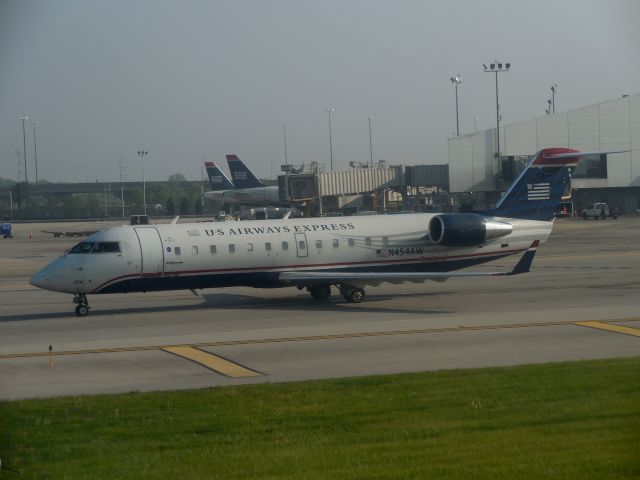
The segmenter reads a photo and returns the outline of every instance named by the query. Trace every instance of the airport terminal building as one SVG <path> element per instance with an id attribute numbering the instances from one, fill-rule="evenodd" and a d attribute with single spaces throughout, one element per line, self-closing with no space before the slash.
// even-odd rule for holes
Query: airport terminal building
<path id="1" fill-rule="evenodd" d="M 572 173 L 573 200 L 578 212 L 592 202 L 606 202 L 613 208 L 619 208 L 626 214 L 635 213 L 640 206 L 640 94 L 609 101 L 516 124 L 500 126 L 500 159 L 497 155 L 495 128 L 473 134 L 450 138 L 448 142 L 448 152 L 450 191 L 454 193 L 481 194 L 486 203 L 494 203 L 525 166 L 528 160 L 540 149 L 548 147 L 568 147 L 583 151 L 629 151 L 625 153 L 600 155 L 585 158 Z"/>

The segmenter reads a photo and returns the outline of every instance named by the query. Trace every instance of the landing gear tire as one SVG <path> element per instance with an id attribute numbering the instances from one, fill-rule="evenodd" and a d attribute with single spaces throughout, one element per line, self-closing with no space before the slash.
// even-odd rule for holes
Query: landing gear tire
<path id="1" fill-rule="evenodd" d="M 90 308 L 86 295 L 86 294 L 78 293 L 74 295 L 73 302 L 77 304 L 75 311 L 76 315 L 82 317 L 88 315 Z"/>
<path id="2" fill-rule="evenodd" d="M 331 294 L 331 289 L 330 285 L 313 285 L 307 288 L 312 298 L 316 300 L 325 300 L 329 298 Z"/>
<path id="3" fill-rule="evenodd" d="M 588 217 L 586 213 L 584 213 L 583 216 L 583 220 L 588 220 Z"/>
<path id="4" fill-rule="evenodd" d="M 365 296 L 365 290 L 360 288 L 351 288 L 344 290 L 341 292 L 346 301 L 350 303 L 360 303 L 364 300 Z"/>

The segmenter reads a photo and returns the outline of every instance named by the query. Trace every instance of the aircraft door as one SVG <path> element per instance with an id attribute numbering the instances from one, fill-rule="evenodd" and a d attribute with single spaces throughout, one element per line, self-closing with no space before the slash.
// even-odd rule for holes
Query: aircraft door
<path id="1" fill-rule="evenodd" d="M 135 231 L 140 244 L 142 261 L 141 264 L 141 274 L 160 274 L 163 272 L 164 258 L 164 253 L 159 233 L 155 227 L 136 227 Z"/>
<path id="2" fill-rule="evenodd" d="M 306 235 L 305 233 L 295 233 L 294 235 L 296 243 L 296 249 L 298 257 L 308 257 L 308 247 Z"/>

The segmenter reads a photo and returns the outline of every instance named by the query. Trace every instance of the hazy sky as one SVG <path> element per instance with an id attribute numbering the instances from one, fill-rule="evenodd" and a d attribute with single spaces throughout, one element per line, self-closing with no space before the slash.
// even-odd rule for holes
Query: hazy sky
<path id="1" fill-rule="evenodd" d="M 484 73 L 481 65 L 497 58 L 512 63 L 511 71 L 500 75 L 500 101 L 505 124 L 543 116 L 552 83 L 557 83 L 556 112 L 640 92 L 640 2 L 615 0 L 493 1 L 314 0 L 267 1 L 65 0 L 0 0 L 0 177 L 17 179 L 18 169 L 16 150 L 22 150 L 22 115 L 27 114 L 27 147 L 29 180 L 34 181 L 33 120 L 37 121 L 38 176 L 52 181 L 117 181 L 120 155 L 126 160 L 126 180 L 141 179 L 141 166 L 135 152 L 141 147 L 147 149 L 147 179 L 164 179 L 177 172 L 198 180 L 203 159 L 224 163 L 224 154 L 237 153 L 261 178 L 276 175 L 284 157 L 282 124 L 286 122 L 289 162 L 296 163 L 316 161 L 329 165 L 328 116 L 324 109 L 332 106 L 334 166 L 342 169 L 351 161 L 369 160 L 368 114 L 372 114 L 374 158 L 394 163 L 447 163 L 447 139 L 455 130 L 455 96 L 449 78 L 459 72 L 464 82 L 459 88 L 461 131 L 473 133 L 473 117 L 478 116 L 478 130 L 495 126 L 494 75 Z"/>

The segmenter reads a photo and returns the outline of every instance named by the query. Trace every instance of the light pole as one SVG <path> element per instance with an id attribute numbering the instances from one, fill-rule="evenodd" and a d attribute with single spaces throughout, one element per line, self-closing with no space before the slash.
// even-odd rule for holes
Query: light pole
<path id="1" fill-rule="evenodd" d="M 28 183 L 27 166 L 27 158 L 26 143 L 25 122 L 29 117 L 25 116 L 20 118 L 22 122 L 23 138 L 23 149 L 24 159 L 25 183 Z"/>
<path id="2" fill-rule="evenodd" d="M 325 111 L 328 112 L 329 126 L 329 133 L 330 155 L 330 166 L 332 172 L 333 170 L 333 158 L 332 143 L 332 139 L 331 118 L 331 113 L 336 110 L 334 109 L 336 108 L 325 108 Z"/>
<path id="3" fill-rule="evenodd" d="M 497 138 L 497 149 L 496 158 L 500 159 L 500 134 L 499 130 L 500 118 L 500 112 L 498 90 L 498 72 L 504 72 L 509 71 L 511 65 L 508 61 L 503 64 L 500 60 L 495 60 L 494 63 L 490 63 L 489 67 L 483 63 L 484 71 L 488 73 L 495 73 L 496 97 L 496 120 L 497 128 L 496 132 Z"/>
<path id="4" fill-rule="evenodd" d="M 550 87 L 552 94 L 552 103 L 551 105 L 552 109 L 552 113 L 555 114 L 555 95 L 557 91 L 557 84 L 555 84 Z"/>
<path id="5" fill-rule="evenodd" d="M 22 164 L 21 157 L 22 153 L 20 150 L 16 150 L 16 154 L 18 158 L 18 177 L 17 182 L 20 183 L 22 176 Z"/>
<path id="6" fill-rule="evenodd" d="M 473 118 L 474 122 L 474 134 L 477 134 L 477 124 L 478 116 L 474 116 Z"/>
<path id="7" fill-rule="evenodd" d="M 123 178 L 124 160 L 122 156 L 123 155 L 120 155 L 119 160 L 119 178 L 121 186 L 121 202 L 122 218 L 124 221 L 125 213 L 124 197 L 123 192 L 124 188 L 123 183 Z"/>
<path id="8" fill-rule="evenodd" d="M 374 118 L 374 116 L 369 114 L 366 118 L 368 119 L 369 134 L 370 154 L 370 165 L 373 166 L 373 162 L 372 143 L 372 131 L 371 122 Z"/>
<path id="9" fill-rule="evenodd" d="M 142 150 L 138 150 L 137 154 L 140 158 L 142 162 L 143 185 L 143 196 L 144 210 L 144 214 L 147 215 L 146 192 L 146 185 L 145 166 L 144 157 L 148 155 L 148 151 Z"/>
<path id="10" fill-rule="evenodd" d="M 35 121 L 32 122 L 33 126 L 34 147 L 35 172 L 35 182 L 37 185 L 38 181 L 38 169 L 37 152 L 36 131 L 36 125 L 39 123 Z"/>
<path id="11" fill-rule="evenodd" d="M 460 136 L 459 126 L 458 93 L 458 87 L 462 82 L 462 80 L 459 74 L 455 74 L 457 75 L 454 77 L 450 77 L 450 80 L 452 84 L 455 88 L 456 113 L 456 132 L 457 136 Z"/>
<path id="12" fill-rule="evenodd" d="M 284 147 L 285 165 L 288 165 L 287 144 L 287 140 L 286 133 L 287 124 L 282 124 L 281 126 L 283 129 Z"/>

